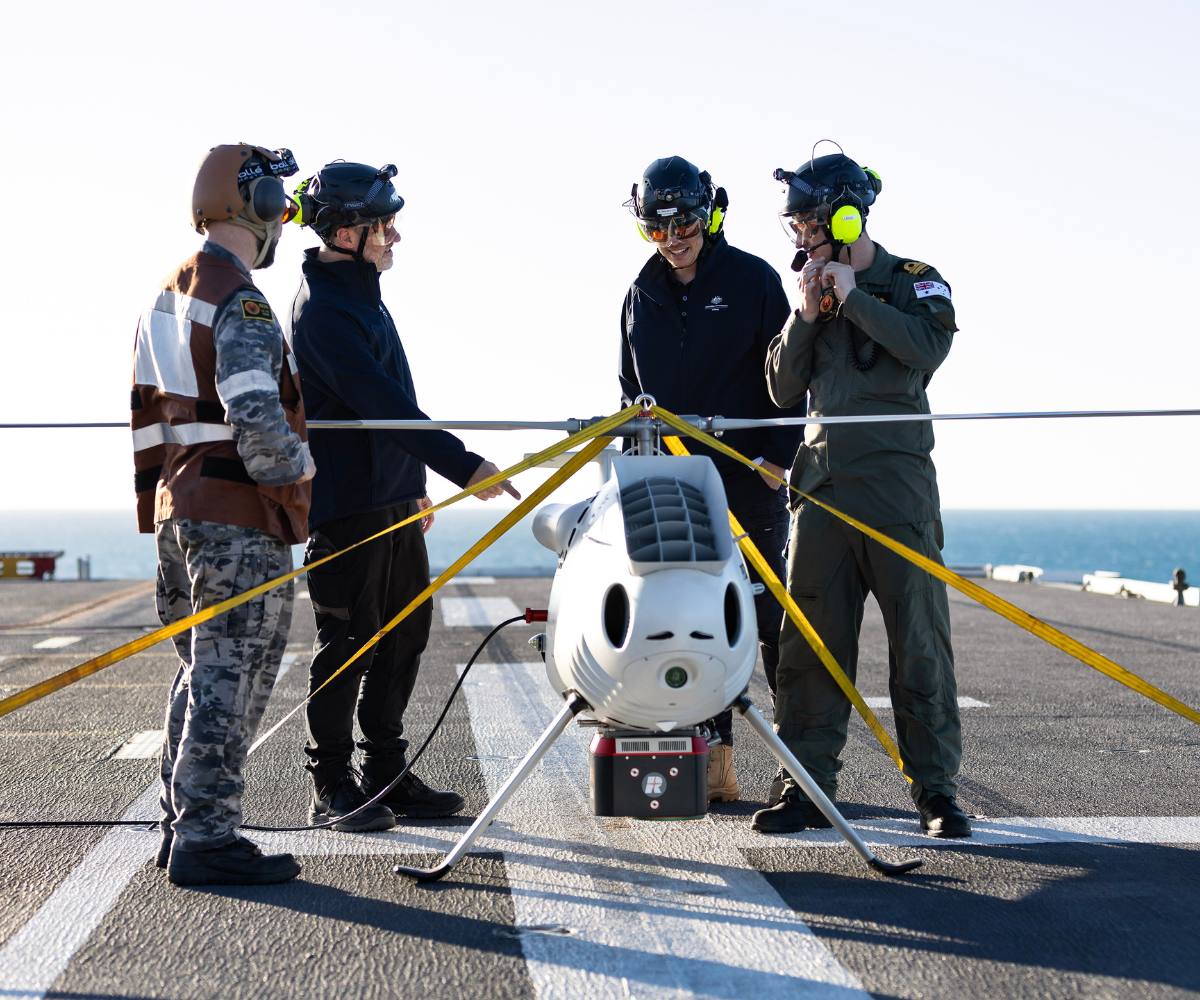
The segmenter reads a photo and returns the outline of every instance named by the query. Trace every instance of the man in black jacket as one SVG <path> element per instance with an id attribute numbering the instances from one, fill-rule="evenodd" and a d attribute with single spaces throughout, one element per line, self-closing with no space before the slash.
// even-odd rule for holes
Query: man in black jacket
<path id="1" fill-rule="evenodd" d="M 765 261 L 730 246 L 721 230 L 728 201 L 724 189 L 714 189 L 709 174 L 678 156 L 657 160 L 649 166 L 629 203 L 643 237 L 657 249 L 630 287 L 622 309 L 620 379 L 623 404 L 628 405 L 641 393 L 651 394 L 661 406 L 676 413 L 769 419 L 790 414 L 771 402 L 763 372 L 768 346 L 788 318 L 790 307 L 779 276 Z M 694 454 L 708 454 L 721 474 L 730 508 L 781 580 L 787 576 L 782 558 L 789 520 L 781 485 L 702 445 L 688 443 Z M 782 476 L 802 437 L 800 428 L 727 432 L 724 441 L 776 475 Z M 740 794 L 732 762 L 732 713 L 728 710 L 709 723 L 721 741 L 710 748 L 709 796 L 712 801 L 734 801 Z M 768 682 L 773 694 L 783 610 L 752 570 L 761 653 Z"/>
<path id="2" fill-rule="evenodd" d="M 379 273 L 392 267 L 392 245 L 400 238 L 392 223 L 404 203 L 391 182 L 396 167 L 373 168 L 359 163 L 334 162 L 300 186 L 301 224 L 312 226 L 325 245 L 306 251 L 302 282 L 293 306 L 292 336 L 307 414 L 314 420 L 381 419 L 427 419 L 416 403 L 415 386 L 396 327 L 381 299 Z M 307 705 L 308 765 L 316 787 L 309 818 L 314 822 L 335 819 L 363 804 L 402 772 L 405 762 L 404 716 L 432 624 L 432 601 L 426 601 Z M 426 495 L 426 464 L 461 488 L 473 485 L 499 471 L 446 431 L 315 431 L 310 441 L 319 472 L 314 484 L 307 562 L 357 542 L 432 506 Z M 308 585 L 318 627 L 310 673 L 310 693 L 315 691 L 367 641 L 430 583 L 424 536 L 434 518 L 430 515 L 309 572 Z M 382 801 L 334 828 L 354 831 L 390 829 L 397 813 L 423 817 L 448 815 L 462 809 L 463 799 L 456 792 L 432 790 L 411 772 Z M 350 768 L 356 702 L 363 756 L 361 780 Z M 483 499 L 502 495 L 498 485 L 476 495 Z M 520 497 L 506 480 L 503 490 Z"/>

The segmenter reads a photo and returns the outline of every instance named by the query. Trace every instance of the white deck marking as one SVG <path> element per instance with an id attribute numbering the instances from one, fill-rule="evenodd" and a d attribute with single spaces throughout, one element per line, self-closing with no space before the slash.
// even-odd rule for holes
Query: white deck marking
<path id="1" fill-rule="evenodd" d="M 639 1000 L 681 1000 L 685 998 L 864 998 L 861 986 L 734 847 L 725 843 L 717 822 L 641 823 L 591 817 L 587 792 L 589 731 L 571 726 L 492 828 L 490 840 L 502 847 L 518 928 L 549 925 L 571 928 L 569 935 L 525 934 L 520 939 L 539 1000 L 635 997 Z M 524 753 L 560 706 L 539 663 L 478 663 L 464 684 L 478 753 L 517 754 Z M 489 767 L 483 774 L 493 794 L 509 768 Z"/>
<path id="2" fill-rule="evenodd" d="M 297 591 L 295 596 L 295 600 L 310 600 L 310 592 L 306 589 Z"/>
<path id="3" fill-rule="evenodd" d="M 509 597 L 492 598 L 466 597 L 444 597 L 439 601 L 444 625 L 448 627 L 490 627 L 523 613 Z"/>
<path id="4" fill-rule="evenodd" d="M 41 1000 L 117 899 L 137 870 L 155 855 L 160 835 L 131 828 L 114 828 L 103 837 L 31 918 L 0 950 L 0 997 L 19 997 L 25 1000 Z M 125 812 L 123 819 L 157 818 L 159 784 L 156 780 Z"/>
<path id="5" fill-rule="evenodd" d="M 274 683 L 278 684 L 284 677 L 292 666 L 293 666 L 300 655 L 299 653 L 285 653 L 281 659 L 281 664 Z"/>
<path id="6" fill-rule="evenodd" d="M 83 636 L 75 635 L 65 635 L 61 636 L 52 636 L 37 643 L 33 644 L 33 649 L 56 649 L 68 646 L 80 641 Z"/>
<path id="7" fill-rule="evenodd" d="M 864 700 L 868 707 L 874 709 L 888 709 L 892 707 L 891 697 L 886 696 L 881 697 L 864 697 Z M 958 697 L 958 706 L 961 708 L 989 708 L 993 705 L 968 697 Z"/>
<path id="8" fill-rule="evenodd" d="M 494 585 L 496 582 L 496 578 L 492 576 L 454 576 L 446 585 L 471 585 L 475 586 L 486 585 Z"/>
<path id="9" fill-rule="evenodd" d="M 146 759 L 158 755 L 162 747 L 164 739 L 164 730 L 152 730 L 140 732 L 134 735 L 113 755 L 113 759 Z"/>

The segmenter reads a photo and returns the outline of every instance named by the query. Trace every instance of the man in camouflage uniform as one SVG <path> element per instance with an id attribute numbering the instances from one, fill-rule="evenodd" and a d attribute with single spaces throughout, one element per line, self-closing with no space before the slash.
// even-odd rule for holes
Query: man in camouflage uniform
<path id="1" fill-rule="evenodd" d="M 193 194 L 193 225 L 208 237 L 201 249 L 166 280 L 139 322 L 132 398 L 136 481 L 140 529 L 155 532 L 159 559 L 157 602 L 160 621 L 170 624 L 288 572 L 292 567 L 290 546 L 307 537 L 308 481 L 315 471 L 305 436 L 304 414 L 294 367 L 271 308 L 251 280 L 251 269 L 270 265 L 288 203 L 279 178 L 296 172 L 290 153 L 240 145 L 214 147 L 202 162 Z M 277 676 L 291 620 L 294 587 L 291 581 L 175 637 L 180 663 L 168 700 L 162 761 L 163 844 L 157 861 L 175 884 L 260 884 L 291 879 L 301 870 L 291 855 L 266 856 L 235 832 L 240 820 L 244 762 Z"/>
<path id="2" fill-rule="evenodd" d="M 775 172 L 787 185 L 782 220 L 799 249 L 801 305 L 770 346 L 765 370 L 772 399 L 783 408 L 807 400 L 810 416 L 930 413 L 925 387 L 950 350 L 956 328 L 950 288 L 930 265 L 890 255 L 866 235 L 862 221 L 882 186 L 879 177 L 840 153 L 812 159 L 795 172 Z M 890 687 L 899 749 L 924 829 L 939 837 L 970 837 L 970 821 L 955 801 L 961 734 L 945 584 L 814 504 L 794 497 L 787 590 L 853 682 L 856 676 L 859 634 L 867 591 L 875 593 L 889 640 Z M 943 539 L 930 422 L 808 425 L 791 472 L 791 485 L 940 563 Z M 850 703 L 789 618 L 781 633 L 775 721 L 779 735 L 830 799 L 835 798 L 840 753 L 846 741 Z M 754 816 L 754 828 L 768 834 L 830 825 L 788 775 L 780 801 Z"/>

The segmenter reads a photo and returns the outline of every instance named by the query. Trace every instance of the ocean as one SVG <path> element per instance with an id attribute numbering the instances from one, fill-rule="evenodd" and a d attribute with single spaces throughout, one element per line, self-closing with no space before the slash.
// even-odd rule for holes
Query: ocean
<path id="1" fill-rule="evenodd" d="M 1106 569 L 1134 579 L 1167 582 L 1176 566 L 1181 566 L 1200 583 L 1200 511 L 944 510 L 946 544 L 943 555 L 948 565 L 1027 563 L 1064 576 Z M 153 536 L 137 534 L 132 512 L 105 511 L 0 511 L 0 551 L 62 550 L 56 573 L 58 579 L 76 579 L 76 558 L 89 556 L 92 579 L 153 578 L 156 565 Z M 472 575 L 516 576 L 553 575 L 556 559 L 532 538 L 531 518 L 524 519 L 464 571 Z M 439 573 L 504 516 L 505 511 L 449 511 L 438 512 L 433 529 L 426 536 L 432 570 Z M 295 547 L 297 566 L 302 549 Z"/>

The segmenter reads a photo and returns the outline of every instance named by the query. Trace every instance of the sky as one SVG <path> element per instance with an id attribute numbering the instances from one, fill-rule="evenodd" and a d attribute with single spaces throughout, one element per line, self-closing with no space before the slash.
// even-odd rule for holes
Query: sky
<path id="1" fill-rule="evenodd" d="M 801 2 L 481 3 L 207 3 L 26 4 L 6 11 L 3 65 L 0 250 L 6 308 L 0 338 L 0 421 L 126 421 L 135 321 L 164 276 L 201 245 L 187 218 L 196 163 L 211 145 L 241 141 L 294 150 L 304 178 L 334 158 L 397 164 L 396 186 L 408 203 L 394 268 L 381 279 L 427 414 L 440 419 L 558 419 L 611 413 L 620 405 L 616 376 L 621 298 L 649 254 L 622 202 L 650 160 L 677 153 L 706 168 L 731 196 L 725 231 L 731 243 L 772 263 L 796 302 L 791 249 L 776 220 L 782 191 L 771 170 L 800 165 L 816 140 L 830 137 L 884 178 L 867 230 L 891 252 L 932 263 L 952 286 L 960 333 L 928 390 L 933 412 L 1196 407 L 1200 348 L 1195 292 L 1198 140 L 1194 51 L 1200 5 L 1180 3 L 833 4 Z M 934 455 L 945 508 L 1198 508 L 1197 417 L 939 424 Z M 0 510 L 133 507 L 131 446 L 126 430 L 0 430 Z M 256 277 L 277 312 L 288 314 L 311 231 L 288 226 L 274 266 Z M 462 434 L 469 447 L 504 466 L 557 439 L 547 432 Z M 596 475 L 585 472 L 559 498 L 590 494 Z M 431 474 L 430 496 L 443 499 L 454 487 Z M 525 491 L 543 479 L 530 471 L 516 482 Z"/>

